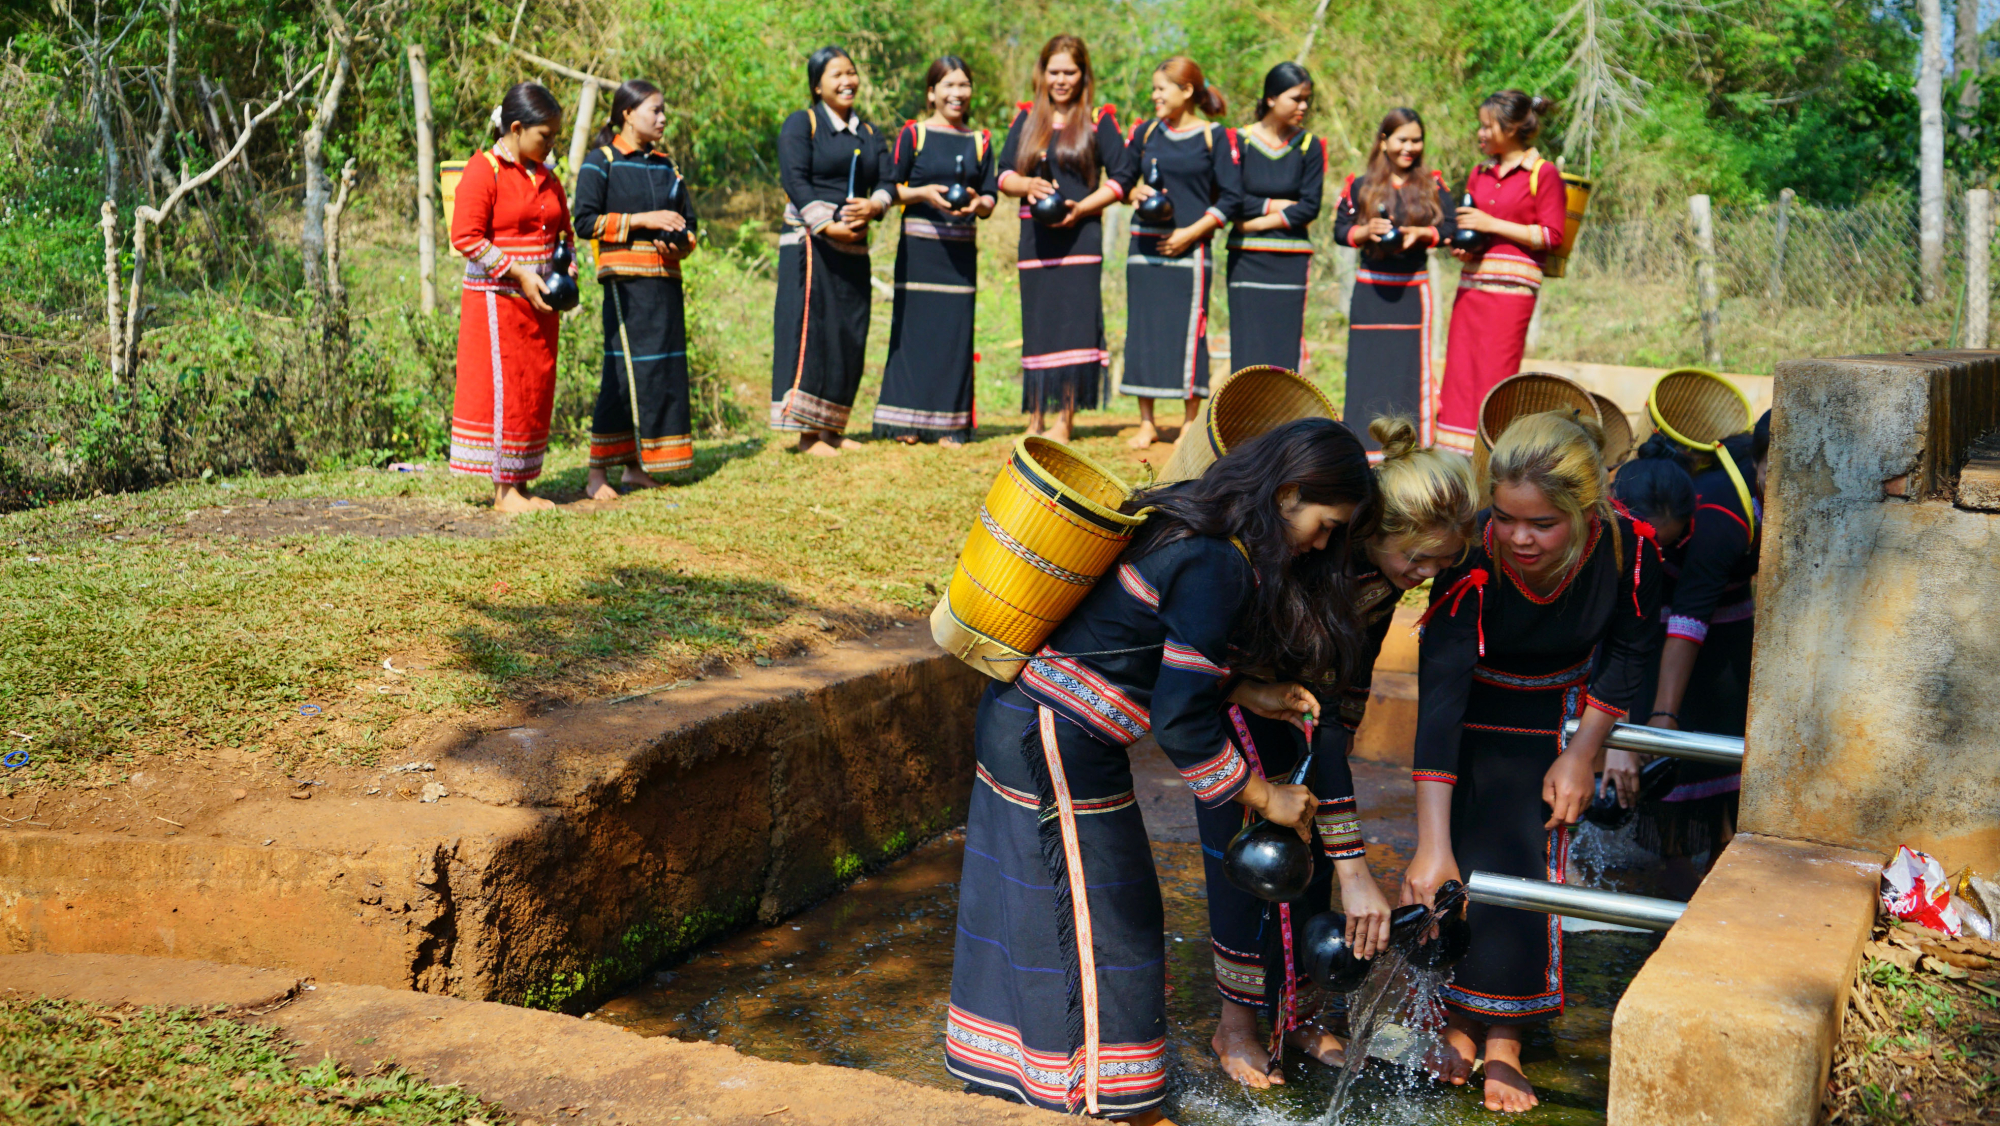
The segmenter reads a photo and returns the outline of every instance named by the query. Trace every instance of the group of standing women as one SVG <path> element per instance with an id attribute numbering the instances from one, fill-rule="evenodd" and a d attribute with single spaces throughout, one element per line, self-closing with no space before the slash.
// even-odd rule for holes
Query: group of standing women
<path id="1" fill-rule="evenodd" d="M 1328 1064 L 1342 1060 L 1337 1015 L 1300 1004 L 1299 927 L 1339 889 L 1351 944 L 1365 958 L 1387 943 L 1389 904 L 1368 870 L 1346 750 L 1366 708 L 1369 674 L 1400 592 L 1434 581 L 1421 642 L 1415 779 L 1420 839 L 1400 889 L 1403 903 L 1431 902 L 1442 884 L 1477 871 L 1562 882 L 1571 828 L 1596 795 L 1600 770 L 1631 800 L 1603 746 L 1612 724 L 1652 702 L 1647 673 L 1659 643 L 1662 568 L 1654 528 L 1615 504 L 1596 421 L 1569 412 L 1525 416 L 1500 436 L 1478 487 L 1463 455 L 1421 445 L 1414 420 L 1378 418 L 1370 429 L 1382 456 L 1374 470 L 1356 434 L 1325 418 L 1289 423 L 1232 449 L 1196 480 L 1141 491 L 1125 510 L 1151 512 L 1115 568 L 1053 632 L 1014 684 L 994 684 L 981 700 L 945 1055 L 947 1067 L 975 1092 L 1131 1122 L 1158 1122 L 1165 1089 L 1164 937 L 1159 885 L 1134 797 L 1128 746 L 1150 734 L 1190 787 L 1208 863 L 1208 904 L 1220 1014 L 1212 1045 L 1225 1072 L 1252 1087 L 1284 1082 L 1277 1063 L 1287 1045 Z M 1519 1063 L 1524 1028 L 1563 1011 L 1561 920 L 1524 911 L 1471 906 L 1472 945 L 1444 994 L 1449 1020 L 1431 1068 L 1440 1080 L 1462 1084 L 1482 1058 L 1487 1107 L 1520 1112 L 1537 1104 Z M 1219 860 L 1232 836 L 1254 815 L 1294 828 L 1318 850 L 1320 878 L 1299 901 L 1273 911 L 1228 883 Z M 1302 785 L 1282 780 L 1309 749 L 1314 760 Z"/>
<path id="2" fill-rule="evenodd" d="M 493 113 L 494 143 L 467 162 L 454 196 L 450 241 L 465 260 L 449 463 L 452 471 L 491 478 L 496 510 L 519 512 L 550 508 L 553 503 L 527 491 L 541 471 L 550 433 L 560 321 L 553 295 L 574 283 L 576 237 L 595 240 L 597 281 L 605 288 L 603 373 L 591 425 L 588 496 L 605 501 L 619 496 L 606 478 L 609 468 L 622 466 L 622 483 L 633 488 L 657 485 L 655 474 L 689 467 L 693 461 L 681 263 L 696 248 L 697 226 L 689 192 L 674 162 L 655 148 L 665 128 L 662 94 L 652 84 L 633 80 L 616 89 L 609 116 L 576 176 L 574 210 L 549 161 L 562 124 L 562 108 L 546 88 L 532 82 L 514 85 Z"/>

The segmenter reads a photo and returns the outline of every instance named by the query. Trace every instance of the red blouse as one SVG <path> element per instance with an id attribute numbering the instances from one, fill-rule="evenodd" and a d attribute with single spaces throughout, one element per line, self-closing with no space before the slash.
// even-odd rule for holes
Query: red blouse
<path id="1" fill-rule="evenodd" d="M 1556 164 L 1532 156 L 1501 175 L 1497 170 L 1497 161 L 1489 161 L 1472 169 L 1466 185 L 1479 210 L 1497 219 L 1541 228 L 1545 245 L 1539 249 L 1489 234 L 1489 245 L 1481 257 L 1467 263 L 1461 275 L 1461 285 L 1497 284 L 1538 289 L 1542 281 L 1542 265 L 1549 249 L 1561 245 L 1566 222 L 1566 189 Z"/>
<path id="2" fill-rule="evenodd" d="M 563 187 L 548 166 L 521 163 L 494 149 L 469 159 L 455 192 L 450 238 L 453 248 L 467 260 L 464 289 L 518 294 L 521 290 L 508 271 L 517 262 L 545 268 L 559 242 L 571 242 L 573 238 L 567 200 Z"/>

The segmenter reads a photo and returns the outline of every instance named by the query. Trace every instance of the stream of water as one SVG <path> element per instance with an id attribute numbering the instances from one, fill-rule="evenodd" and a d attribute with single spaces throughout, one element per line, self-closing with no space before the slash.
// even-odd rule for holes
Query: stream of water
<path id="1" fill-rule="evenodd" d="M 960 1088 L 942 1066 L 942 1030 L 949 988 L 963 836 L 951 834 L 925 845 L 838 895 L 774 927 L 756 927 L 716 943 L 604 1005 L 593 1016 L 640 1033 L 725 1043 L 759 1058 L 857 1067 L 940 1088 Z M 1184 1126 L 1274 1126 L 1321 1122 L 1338 1082 L 1337 1072 L 1288 1052 L 1284 1086 L 1261 1092 L 1248 1091 L 1222 1074 L 1208 1046 L 1218 1011 L 1207 931 L 1200 845 L 1158 840 L 1153 844 L 1166 902 L 1171 1078 L 1167 1115 Z M 1540 1028 L 1528 1041 L 1524 1068 L 1543 1102 L 1519 1123 L 1599 1123 L 1605 1121 L 1611 1009 L 1658 939 L 1652 934 L 1586 929 L 1568 934 L 1564 962 L 1569 1005 L 1562 1017 Z M 1339 1126 L 1492 1121 L 1480 1104 L 1478 1077 L 1461 1089 L 1432 1084 L 1413 1069 L 1376 1062 L 1354 1077 Z M 1421 1049 L 1421 1039 L 1392 1024 L 1380 1031 L 1376 1054 L 1401 1057 Z M 1371 861 L 1384 878 L 1401 871 L 1404 848 L 1371 847 Z M 1601 849 L 1608 867 L 1626 858 Z"/>

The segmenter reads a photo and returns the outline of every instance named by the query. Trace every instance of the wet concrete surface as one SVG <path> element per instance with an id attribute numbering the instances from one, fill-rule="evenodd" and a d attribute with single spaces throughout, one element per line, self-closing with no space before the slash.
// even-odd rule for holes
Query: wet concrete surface
<path id="1" fill-rule="evenodd" d="M 725 1044 L 764 1059 L 858 1067 L 929 1086 L 959 1088 L 942 1064 L 942 1031 L 949 990 L 963 836 L 955 832 L 928 843 L 844 892 L 773 927 L 743 931 L 657 973 L 650 981 L 599 1008 L 592 1017 L 646 1035 Z M 1165 1110 L 1182 1124 L 1274 1124 L 1315 1122 L 1325 1112 L 1336 1074 L 1319 1064 L 1288 1058 L 1285 1086 L 1258 1093 L 1242 1088 L 1221 1073 L 1208 1046 L 1218 1011 L 1207 930 L 1202 860 L 1186 786 L 1157 752 L 1135 755 L 1135 774 L 1166 901 L 1172 1093 Z M 1565 955 L 1566 1013 L 1531 1036 L 1525 1068 L 1543 1104 L 1517 1122 L 1596 1123 L 1605 1121 L 1612 1008 L 1659 939 L 1650 934 L 1590 929 L 1567 934 Z M 1375 1065 L 1360 1079 L 1346 1123 L 1457 1122 L 1492 1117 L 1480 1107 L 1477 1080 L 1462 1090 L 1441 1087 L 1388 1065 Z M 1407 769 L 1356 761 L 1357 796 L 1365 813 L 1371 866 L 1390 896 L 1415 846 L 1414 804 Z M 1651 877 L 1628 847 L 1587 840 L 1579 850 L 1590 864 L 1589 882 L 1640 891 Z"/>

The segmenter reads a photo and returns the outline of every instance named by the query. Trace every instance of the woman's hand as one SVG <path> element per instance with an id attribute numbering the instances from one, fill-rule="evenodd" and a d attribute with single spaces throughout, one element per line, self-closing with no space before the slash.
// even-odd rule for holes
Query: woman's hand
<path id="1" fill-rule="evenodd" d="M 678 261 L 686 258 L 694 252 L 698 241 L 698 234 L 690 230 L 684 243 L 662 242 L 658 243 L 664 258 L 669 261 Z"/>
<path id="2" fill-rule="evenodd" d="M 1452 256 L 1462 262 L 1470 262 L 1475 259 L 1475 255 L 1461 248 L 1453 247 L 1450 251 Z"/>
<path id="3" fill-rule="evenodd" d="M 1456 222 L 1458 227 L 1484 233 L 1490 233 L 1494 230 L 1491 217 L 1476 208 L 1461 207 L 1456 210 Z"/>
<path id="4" fill-rule="evenodd" d="M 1128 198 L 1128 202 L 1136 206 L 1136 205 L 1159 193 L 1148 184 L 1140 183 L 1133 188 Z"/>
<path id="5" fill-rule="evenodd" d="M 1303 730 L 1305 717 L 1318 718 L 1322 708 L 1315 695 L 1297 682 L 1271 683 L 1245 680 L 1238 683 L 1229 696 L 1229 702 L 1237 704 L 1262 717 L 1298 725 Z"/>
<path id="6" fill-rule="evenodd" d="M 1292 828 L 1310 845 L 1311 841 L 1312 822 L 1318 808 L 1318 801 L 1307 786 L 1271 782 L 1252 770 L 1249 782 L 1238 795 L 1237 800 L 1272 823 Z"/>
<path id="7" fill-rule="evenodd" d="M 852 244 L 864 241 L 865 223 L 835 221 L 823 226 L 819 233 L 833 241 Z"/>
<path id="8" fill-rule="evenodd" d="M 1160 242 L 1159 247 L 1162 254 L 1171 257 L 1178 257 L 1184 255 L 1200 240 L 1204 232 L 1192 227 L 1183 227 L 1175 230 Z"/>
<path id="9" fill-rule="evenodd" d="M 543 300 L 546 286 L 542 279 L 532 266 L 519 262 L 510 265 L 509 273 L 515 280 L 524 295 L 535 309 L 544 313 L 552 313 L 556 312 Z"/>
<path id="10" fill-rule="evenodd" d="M 1346 940 L 1357 957 L 1368 960 L 1387 949 L 1390 936 L 1390 905 L 1370 871 L 1364 858 L 1351 858 L 1334 862 L 1341 892 L 1342 909 L 1347 921 Z"/>
<path id="11" fill-rule="evenodd" d="M 862 226 L 883 214 L 886 209 L 874 200 L 856 197 L 850 197 L 843 206 L 840 215 L 841 220 L 858 230 Z"/>
<path id="12" fill-rule="evenodd" d="M 662 209 L 640 213 L 631 216 L 629 224 L 632 228 L 668 232 L 674 232 L 687 229 L 688 225 L 684 216 L 676 211 Z"/>
<path id="13" fill-rule="evenodd" d="M 972 209 L 977 218 L 985 219 L 991 216 L 997 205 L 997 200 L 992 196 L 980 195 Z"/>
<path id="14" fill-rule="evenodd" d="M 1053 226 L 1057 228 L 1070 228 L 1075 226 L 1087 216 L 1079 212 L 1079 201 L 1071 200 L 1065 201 L 1066 211 L 1065 217 Z"/>
<path id="15" fill-rule="evenodd" d="M 1394 229 L 1394 225 L 1389 219 L 1378 217 L 1368 221 L 1365 232 L 1368 238 L 1380 244 L 1387 235 Z"/>
<path id="16" fill-rule="evenodd" d="M 1401 905 L 1421 903 L 1427 906 L 1434 906 L 1437 889 L 1448 881 L 1463 880 L 1449 844 L 1441 843 L 1435 846 L 1428 846 L 1420 842 L 1416 855 L 1404 874 L 1401 893 Z"/>
<path id="17" fill-rule="evenodd" d="M 1025 197 L 1031 204 L 1057 192 L 1058 186 L 1055 181 L 1036 177 L 1022 177 L 1016 176 L 1017 183 L 1025 189 Z"/>
<path id="18" fill-rule="evenodd" d="M 1594 796 L 1595 782 L 1593 768 L 1597 747 L 1580 745 L 1584 740 L 1573 739 L 1568 750 L 1558 756 L 1545 775 L 1541 799 L 1551 807 L 1552 815 L 1545 825 L 1546 829 L 1575 824 Z"/>
<path id="19" fill-rule="evenodd" d="M 1644 763 L 1642 756 L 1633 752 L 1615 749 L 1607 749 L 1602 775 L 1605 782 L 1614 785 L 1621 807 L 1632 808 L 1638 799 L 1640 770 Z"/>

